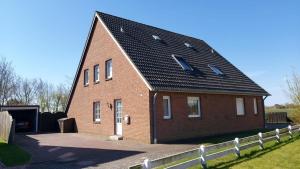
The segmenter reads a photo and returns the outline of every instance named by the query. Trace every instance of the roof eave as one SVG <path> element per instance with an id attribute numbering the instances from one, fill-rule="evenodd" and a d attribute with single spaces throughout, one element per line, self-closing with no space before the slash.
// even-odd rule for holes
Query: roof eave
<path id="1" fill-rule="evenodd" d="M 195 93 L 212 94 L 218 94 L 235 95 L 242 95 L 259 96 L 270 96 L 272 95 L 266 92 L 255 92 L 237 91 L 221 90 L 217 90 L 199 89 L 168 89 L 156 88 L 152 91 L 159 92 L 168 92 L 185 93 Z"/>

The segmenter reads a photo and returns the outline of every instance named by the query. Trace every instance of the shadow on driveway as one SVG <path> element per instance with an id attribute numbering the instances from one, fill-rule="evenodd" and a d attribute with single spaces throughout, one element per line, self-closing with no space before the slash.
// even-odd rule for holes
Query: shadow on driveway
<path id="1" fill-rule="evenodd" d="M 73 137 L 75 136 L 68 137 L 68 135 L 60 134 L 50 134 L 51 136 L 47 136 L 48 134 L 35 135 L 25 135 L 17 134 L 15 140 L 17 145 L 21 147 L 32 155 L 31 163 L 29 164 L 28 168 L 41 168 L 45 169 L 49 168 L 53 168 L 57 169 L 62 168 L 83 168 L 92 167 L 96 168 L 99 164 L 106 163 L 117 160 L 127 157 L 142 153 L 141 151 L 119 150 L 113 148 L 115 147 L 111 147 L 109 142 L 107 141 L 91 139 L 89 140 L 81 140 L 80 137 Z M 37 136 L 39 140 L 35 139 Z M 39 141 L 42 140 L 42 143 Z"/>

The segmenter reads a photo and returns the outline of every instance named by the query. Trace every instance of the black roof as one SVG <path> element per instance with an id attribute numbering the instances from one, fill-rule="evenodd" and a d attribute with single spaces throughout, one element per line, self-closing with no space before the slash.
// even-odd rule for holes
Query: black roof
<path id="1" fill-rule="evenodd" d="M 223 57 L 205 42 L 202 40 L 147 25 L 125 19 L 100 12 L 96 12 L 107 27 L 114 37 L 130 58 L 133 63 L 153 89 L 151 90 L 162 91 L 197 92 L 228 93 L 258 95 L 268 95 L 270 94 L 258 85 Z M 180 65 L 175 61 L 172 55 L 179 56 L 181 57 L 192 66 L 193 71 L 184 71 Z M 216 75 L 208 65 L 212 65 L 216 67 L 224 73 L 224 75 Z M 156 40 L 151 36 L 154 35 L 159 36 L 160 40 Z M 187 47 L 185 43 L 189 43 L 192 47 Z"/>

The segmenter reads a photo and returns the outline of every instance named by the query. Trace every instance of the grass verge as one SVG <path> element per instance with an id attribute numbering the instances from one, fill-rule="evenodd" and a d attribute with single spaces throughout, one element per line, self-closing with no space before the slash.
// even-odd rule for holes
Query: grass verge
<path id="1" fill-rule="evenodd" d="M 216 169 L 239 168 L 237 169 L 244 168 L 256 169 L 275 168 L 280 168 L 291 169 L 300 168 L 300 154 L 299 156 L 300 148 L 300 138 L 299 134 L 292 139 L 288 139 L 288 137 L 283 137 L 280 143 L 275 142 L 277 141 L 272 141 L 264 144 L 265 148 L 261 151 L 258 146 L 250 148 L 246 150 L 241 151 L 241 157 L 237 159 L 236 155 L 232 154 L 215 160 L 208 161 L 208 168 Z M 194 157 L 190 158 L 186 158 L 168 165 L 159 167 L 157 168 L 162 168 L 180 163 L 186 161 L 196 158 Z M 198 169 L 203 168 L 198 164 L 197 166 L 191 167 L 191 169 Z"/>
<path id="2" fill-rule="evenodd" d="M 30 154 L 26 152 L 17 146 L 13 144 L 8 144 L 4 142 L 4 141 L 0 139 L 0 160 L 4 165 L 8 167 L 12 166 L 23 165 L 29 162 L 31 158 Z"/>

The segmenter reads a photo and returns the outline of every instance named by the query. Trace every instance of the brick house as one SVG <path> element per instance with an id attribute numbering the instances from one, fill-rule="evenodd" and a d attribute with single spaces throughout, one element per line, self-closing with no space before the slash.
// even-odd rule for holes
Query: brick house
<path id="1" fill-rule="evenodd" d="M 96 11 L 72 87 L 67 108 L 68 117 L 75 118 L 77 131 L 109 136 L 118 135 L 126 139 L 131 139 L 147 143 L 152 143 L 235 132 L 260 128 L 264 128 L 264 100 L 269 94 L 202 40 L 139 23 Z"/>

